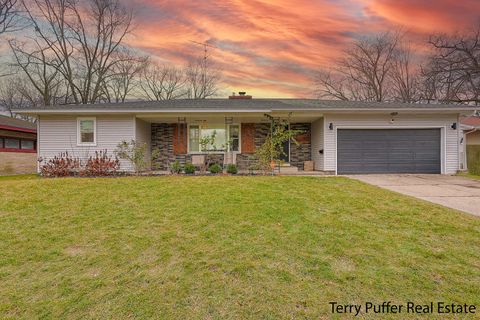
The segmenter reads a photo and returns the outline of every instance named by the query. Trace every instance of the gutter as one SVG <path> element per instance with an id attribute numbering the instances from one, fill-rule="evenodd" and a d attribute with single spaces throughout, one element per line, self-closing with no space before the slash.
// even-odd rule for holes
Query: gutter
<path id="1" fill-rule="evenodd" d="M 36 109 L 25 110 L 21 109 L 13 110 L 12 111 L 19 114 L 72 114 L 70 113 L 78 114 L 82 113 L 83 114 L 102 113 L 106 114 L 119 113 L 129 114 L 144 113 L 269 113 L 273 110 L 265 109 L 246 110 L 230 109 L 224 109 L 220 110 L 216 109 L 164 109 L 160 110 L 156 109 L 151 110 L 145 109 L 136 110 L 136 109 L 84 109 L 69 109 L 65 110 L 59 109 Z"/>
<path id="2" fill-rule="evenodd" d="M 478 128 L 474 127 L 473 129 L 467 132 L 464 132 L 464 135 L 467 135 L 474 132 L 478 131 Z"/>

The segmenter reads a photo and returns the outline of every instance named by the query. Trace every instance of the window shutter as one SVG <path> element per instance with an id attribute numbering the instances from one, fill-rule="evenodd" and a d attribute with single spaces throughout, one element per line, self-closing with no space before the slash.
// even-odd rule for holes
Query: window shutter
<path id="1" fill-rule="evenodd" d="M 176 155 L 183 154 L 187 154 L 187 124 L 173 124 L 173 153 Z"/>
<path id="2" fill-rule="evenodd" d="M 254 153 L 255 151 L 255 124 L 251 123 L 242 123 L 241 126 L 241 152 L 244 153 Z"/>

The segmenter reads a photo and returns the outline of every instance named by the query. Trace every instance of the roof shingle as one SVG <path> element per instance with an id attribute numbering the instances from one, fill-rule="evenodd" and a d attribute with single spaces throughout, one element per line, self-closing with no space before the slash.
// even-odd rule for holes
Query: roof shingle
<path id="1" fill-rule="evenodd" d="M 169 110 L 174 109 L 179 111 L 188 110 L 205 110 L 228 111 L 229 109 L 245 111 L 264 110 L 292 111 L 297 110 L 352 110 L 371 109 L 412 110 L 447 109 L 474 110 L 475 107 L 465 105 L 451 104 L 435 104 L 413 103 L 387 102 L 369 102 L 330 100 L 307 99 L 202 99 L 198 100 L 192 99 L 179 99 L 177 100 L 155 101 L 136 101 L 121 103 L 105 103 L 78 105 L 72 104 L 30 108 L 18 108 L 13 111 L 36 110 L 41 111 L 52 110 L 63 111 L 81 110 L 104 111 L 110 109 L 114 110 L 155 111 Z"/>
<path id="2" fill-rule="evenodd" d="M 5 126 L 23 129 L 34 130 L 36 131 L 36 124 L 32 122 L 27 121 L 6 116 L 2 115 L 0 115 L 0 126 Z"/>

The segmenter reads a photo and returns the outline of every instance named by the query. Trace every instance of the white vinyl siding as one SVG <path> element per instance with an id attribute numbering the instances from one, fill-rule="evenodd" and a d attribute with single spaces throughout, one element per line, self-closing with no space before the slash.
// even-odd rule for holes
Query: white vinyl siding
<path id="1" fill-rule="evenodd" d="M 134 117 L 130 115 L 100 115 L 96 116 L 96 146 L 77 146 L 77 116 L 61 115 L 42 115 L 38 121 L 38 156 L 44 159 L 49 159 L 66 151 L 71 155 L 79 158 L 85 161 L 90 156 L 94 155 L 95 151 L 106 149 L 109 154 L 113 156 L 113 152 L 118 144 L 123 140 L 129 141 L 135 138 L 135 126 Z M 131 164 L 127 161 L 121 160 L 121 170 L 126 171 L 132 170 Z"/>
<path id="2" fill-rule="evenodd" d="M 441 128 L 442 146 L 442 173 L 447 174 L 455 174 L 459 169 L 459 135 L 458 114 L 400 114 L 392 117 L 389 113 L 381 114 L 358 114 L 328 114 L 324 116 L 324 166 L 323 170 L 328 171 L 336 171 L 336 137 L 335 133 L 338 128 L 363 128 L 367 129 L 384 128 Z M 452 123 L 457 123 L 457 131 L 451 128 Z M 333 125 L 333 130 L 328 129 L 331 122 Z M 390 123 L 392 118 L 394 118 L 394 122 Z"/>
<path id="3" fill-rule="evenodd" d="M 324 144 L 323 123 L 324 119 L 322 118 L 315 121 L 311 124 L 311 151 L 312 159 L 314 162 L 314 166 L 315 170 L 323 170 L 324 164 L 324 160 L 323 162 L 324 155 L 319 152 L 320 150 L 324 149 Z"/>
<path id="4" fill-rule="evenodd" d="M 142 144 L 146 144 L 147 146 L 145 157 L 145 160 L 148 165 L 147 166 L 149 170 L 149 165 L 151 161 L 151 125 L 150 123 L 137 118 L 135 118 L 135 141 Z"/>

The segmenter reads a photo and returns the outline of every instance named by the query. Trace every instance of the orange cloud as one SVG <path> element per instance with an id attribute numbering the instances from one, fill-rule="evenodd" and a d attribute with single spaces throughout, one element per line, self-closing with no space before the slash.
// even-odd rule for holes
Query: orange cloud
<path id="1" fill-rule="evenodd" d="M 461 30 L 470 27 L 474 24 L 480 22 L 480 1 L 476 0 L 440 0 L 430 1 L 408 0 L 372 0 L 367 8 L 367 12 L 374 14 L 394 23 L 406 26 L 418 32 L 451 32 Z"/>

